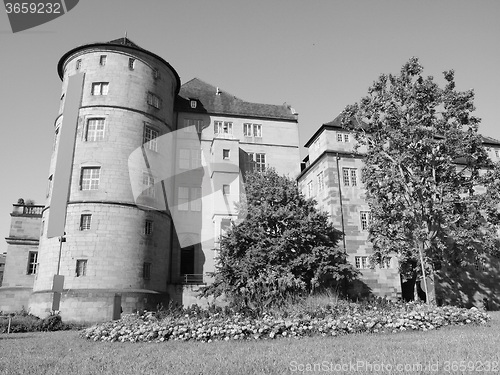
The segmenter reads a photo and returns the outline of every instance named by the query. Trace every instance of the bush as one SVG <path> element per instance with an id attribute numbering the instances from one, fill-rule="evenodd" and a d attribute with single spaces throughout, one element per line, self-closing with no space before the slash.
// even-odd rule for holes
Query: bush
<path id="1" fill-rule="evenodd" d="M 437 307 L 412 303 L 405 304 L 397 303 L 387 303 L 382 306 L 374 304 L 356 304 L 343 301 L 335 304 L 326 304 L 314 309 L 290 309 L 266 313 L 259 316 L 252 316 L 221 308 L 210 310 L 193 307 L 184 311 L 184 316 L 179 310 L 173 315 L 166 315 L 160 320 L 151 311 L 142 315 L 132 314 L 123 316 L 122 320 L 95 325 L 80 332 L 81 337 L 97 341 L 159 342 L 173 340 L 210 342 L 218 340 L 253 339 L 272 339 L 280 337 L 299 337 L 316 335 L 333 336 L 355 333 L 397 332 L 408 330 L 434 330 L 448 325 L 485 324 L 491 317 L 475 308 L 469 310 L 452 307 Z"/>
<path id="2" fill-rule="evenodd" d="M 81 329 L 86 325 L 80 324 L 68 323 L 64 323 L 60 315 L 56 314 L 52 314 L 45 318 L 41 319 L 29 313 L 24 308 L 20 311 L 8 315 L 11 316 L 11 321 L 10 332 L 13 333 L 47 331 L 70 330 L 72 329 L 77 330 Z M 0 333 L 7 333 L 9 320 L 7 319 L 0 319 Z"/>

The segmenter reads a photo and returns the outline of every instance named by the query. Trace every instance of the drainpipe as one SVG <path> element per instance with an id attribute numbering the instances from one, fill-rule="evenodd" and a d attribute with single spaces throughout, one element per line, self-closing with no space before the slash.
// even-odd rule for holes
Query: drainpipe
<path id="1" fill-rule="evenodd" d="M 343 235 L 343 246 L 345 253 L 346 251 L 346 246 L 345 231 L 345 227 L 343 213 L 342 192 L 340 179 L 339 160 L 340 158 L 338 152 L 336 155 L 336 161 L 338 180 L 338 187 L 340 203 L 341 217 L 341 224 Z"/>

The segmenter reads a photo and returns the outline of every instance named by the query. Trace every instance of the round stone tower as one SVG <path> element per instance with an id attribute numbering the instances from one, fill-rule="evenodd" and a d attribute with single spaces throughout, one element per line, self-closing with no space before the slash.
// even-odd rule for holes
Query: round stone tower
<path id="1" fill-rule="evenodd" d="M 144 193 L 137 199 L 132 192 L 128 161 L 129 155 L 141 148 L 155 153 L 157 145 L 155 139 L 174 130 L 174 99 L 180 88 L 180 77 L 170 64 L 158 56 L 139 47 L 125 37 L 106 43 L 94 43 L 72 49 L 61 58 L 58 65 L 58 73 L 63 82 L 60 111 L 54 124 L 55 140 L 48 178 L 47 199 L 42 219 L 42 231 L 39 248 L 39 266 L 29 307 L 32 313 L 43 317 L 51 310 L 53 295 L 52 288 L 53 276 L 58 273 L 64 276 L 64 287 L 59 308 L 65 321 L 95 321 L 112 319 L 121 309 L 125 312 L 156 308 L 158 303 L 168 303 L 167 286 L 170 275 L 172 236 L 171 217 L 167 211 L 147 210 L 148 200 L 159 194 L 148 169 L 137 172 L 143 175 L 134 177 L 144 184 Z M 79 109 L 72 170 L 65 224 L 66 240 L 61 246 L 58 238 L 47 238 L 47 223 L 50 219 L 51 183 L 56 171 L 56 158 L 59 147 L 58 140 L 69 76 L 84 72 L 82 97 Z"/>

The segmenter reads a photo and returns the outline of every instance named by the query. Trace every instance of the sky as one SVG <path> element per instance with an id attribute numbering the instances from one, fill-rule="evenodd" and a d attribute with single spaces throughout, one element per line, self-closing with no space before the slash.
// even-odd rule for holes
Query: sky
<path id="1" fill-rule="evenodd" d="M 8 237 L 12 206 L 19 198 L 32 199 L 38 204 L 44 204 L 53 138 L 54 121 L 58 113 L 61 85 L 56 69 L 60 57 L 73 47 L 94 42 L 106 42 L 126 35 L 136 44 L 162 57 L 174 67 L 184 83 L 195 77 L 247 101 L 270 104 L 289 103 L 299 114 L 300 144 L 304 145 L 321 125 L 335 118 L 346 105 L 355 103 L 365 96 L 368 88 L 381 73 L 398 73 L 402 65 L 413 56 L 417 56 L 424 67 L 424 75 L 432 75 L 438 83 L 443 84 L 442 71 L 454 69 L 458 90 L 475 89 L 476 115 L 481 118 L 480 133 L 500 140 L 500 125 L 497 120 L 497 106 L 500 102 L 500 50 L 497 45 L 500 34 L 500 1 L 427 0 L 417 1 L 383 0 L 246 0 L 175 0 L 81 0 L 69 13 L 50 22 L 22 32 L 12 33 L 6 12 L 0 9 L 0 172 L 3 177 L 0 187 L 0 237 Z M 5 241 L 0 240 L 0 254 L 8 249 Z M 302 157 L 308 153 L 302 149 Z"/>

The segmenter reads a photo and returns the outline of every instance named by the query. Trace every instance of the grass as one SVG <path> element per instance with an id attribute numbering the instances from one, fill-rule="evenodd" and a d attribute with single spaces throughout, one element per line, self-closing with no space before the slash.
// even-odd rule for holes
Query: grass
<path id="1" fill-rule="evenodd" d="M 116 343 L 94 342 L 79 338 L 76 331 L 64 332 L 0 334 L 0 374 L 183 374 L 283 374 L 306 373 L 350 373 L 348 364 L 360 365 L 355 374 L 376 373 L 376 364 L 410 366 L 415 364 L 432 365 L 430 369 L 394 372 L 380 370 L 381 373 L 408 373 L 437 374 L 446 372 L 445 364 L 459 365 L 462 360 L 466 366 L 469 361 L 477 371 L 479 365 L 496 362 L 496 372 L 500 371 L 500 312 L 493 312 L 489 326 L 455 326 L 435 331 L 421 332 L 403 332 L 395 334 L 352 335 L 339 337 L 315 337 L 299 339 L 290 339 L 202 343 L 197 342 L 131 343 Z M 341 365 L 345 366 L 345 371 L 333 371 Z M 370 363 L 373 371 L 364 371 Z M 470 373 L 456 371 L 450 373 Z"/>

